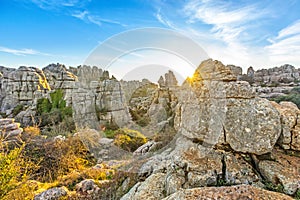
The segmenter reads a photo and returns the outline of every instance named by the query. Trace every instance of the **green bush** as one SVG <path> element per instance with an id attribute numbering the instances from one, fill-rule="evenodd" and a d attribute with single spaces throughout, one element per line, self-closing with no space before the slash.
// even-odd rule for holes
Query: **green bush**
<path id="1" fill-rule="evenodd" d="M 73 121 L 72 114 L 73 112 L 71 107 L 70 106 L 66 106 L 66 102 L 63 98 L 64 95 L 62 90 L 60 89 L 59 89 L 54 92 L 50 94 L 51 100 L 50 102 L 50 100 L 46 98 L 38 99 L 37 104 L 37 113 L 39 120 L 40 118 L 41 124 L 39 124 L 43 127 L 47 126 L 49 130 L 46 132 L 49 132 L 57 126 L 56 129 L 61 130 L 63 130 L 63 132 L 70 132 L 74 130 L 75 129 L 75 125 Z M 47 134 L 50 135 L 52 134 Z"/>
<path id="2" fill-rule="evenodd" d="M 13 114 L 13 116 L 15 116 L 21 112 L 24 108 L 24 105 L 20 104 L 18 105 L 14 108 L 12 112 Z"/>
<path id="3" fill-rule="evenodd" d="M 300 200 L 300 189 L 298 189 L 295 195 L 295 198 L 296 200 Z"/>
<path id="4" fill-rule="evenodd" d="M 300 107 L 300 94 L 294 93 L 289 94 L 284 96 L 280 96 L 275 98 L 269 99 L 272 100 L 278 103 L 282 101 L 289 101 L 295 103 L 298 107 L 299 109 Z"/>

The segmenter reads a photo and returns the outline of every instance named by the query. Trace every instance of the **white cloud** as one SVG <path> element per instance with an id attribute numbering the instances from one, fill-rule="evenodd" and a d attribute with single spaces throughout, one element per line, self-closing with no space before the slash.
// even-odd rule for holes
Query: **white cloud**
<path id="1" fill-rule="evenodd" d="M 300 34 L 300 20 L 297 20 L 297 21 L 287 27 L 283 29 L 279 32 L 277 37 L 275 38 L 278 39 L 282 39 L 282 38 L 298 34 Z"/>
<path id="2" fill-rule="evenodd" d="M 87 10 L 81 12 L 79 11 L 75 12 L 72 14 L 70 15 L 72 16 L 79 19 L 84 21 L 87 22 L 98 25 L 98 26 L 102 26 L 104 24 L 102 23 L 118 25 L 125 27 L 127 26 L 127 25 L 117 21 L 112 20 L 99 17 L 100 16 L 90 14 Z"/>
<path id="3" fill-rule="evenodd" d="M 83 20 L 86 16 L 88 13 L 88 11 L 85 11 L 81 12 L 77 12 L 70 15 L 72 16 L 79 19 Z"/>
<path id="4" fill-rule="evenodd" d="M 213 26 L 210 30 L 214 37 L 229 45 L 235 46 L 236 44 L 248 39 L 242 34 L 250 27 L 249 23 L 254 20 L 258 19 L 267 13 L 263 11 L 257 12 L 258 8 L 254 5 L 241 6 L 236 8 L 232 7 L 231 3 L 213 1 L 207 0 L 198 1 L 193 0 L 188 3 L 184 6 L 184 12 L 188 18 L 187 22 L 192 24 L 199 22 Z"/>
<path id="5" fill-rule="evenodd" d="M 284 28 L 278 32 L 278 35 L 274 38 L 270 38 L 268 41 L 272 43 L 264 48 L 266 50 L 271 61 L 275 63 L 283 63 L 281 64 L 293 62 L 294 63 L 300 64 L 300 56 L 299 58 L 300 52 L 300 20 L 299 20 Z"/>
<path id="6" fill-rule="evenodd" d="M 54 9 L 58 9 L 62 7 L 81 7 L 90 2 L 91 0 L 56 0 L 31 0 L 31 2 L 35 4 L 42 9 L 49 10 Z"/>
<path id="7" fill-rule="evenodd" d="M 156 19 L 161 23 L 168 27 L 175 29 L 177 29 L 172 23 L 172 22 L 162 16 L 160 10 L 158 10 L 158 11 L 155 15 Z"/>
<path id="8" fill-rule="evenodd" d="M 13 49 L 1 46 L 0 47 L 0 52 L 10 53 L 11 54 L 24 56 L 27 55 L 41 55 L 50 56 L 50 54 L 44 53 L 31 49 Z"/>

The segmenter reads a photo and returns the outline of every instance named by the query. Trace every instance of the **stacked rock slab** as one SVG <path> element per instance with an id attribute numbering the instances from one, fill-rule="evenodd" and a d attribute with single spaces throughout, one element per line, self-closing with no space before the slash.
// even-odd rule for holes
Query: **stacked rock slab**
<path id="1" fill-rule="evenodd" d="M 0 144 L 2 144 L 16 142 L 20 141 L 20 137 L 23 131 L 23 130 L 24 129 L 20 128 L 20 124 L 15 122 L 14 119 L 8 118 L 3 118 L 5 119 L 0 119 Z"/>
<path id="2" fill-rule="evenodd" d="M 248 82 L 237 81 L 238 70 L 232 70 L 232 66 L 225 66 L 220 62 L 209 59 L 201 63 L 195 72 L 193 77 L 186 80 L 179 90 L 178 94 L 178 104 L 174 123 L 178 133 L 177 137 L 165 149 L 162 153 L 153 156 L 141 167 L 139 174 L 145 176 L 150 176 L 143 182 L 138 183 L 121 199 L 141 199 L 145 198 L 154 199 L 159 199 L 166 197 L 184 189 L 211 186 L 216 186 L 221 184 L 234 185 L 244 184 L 261 187 L 263 185 L 260 176 L 253 168 L 243 157 L 243 153 L 260 155 L 271 152 L 280 135 L 281 126 L 279 112 L 272 106 L 268 100 L 258 98 L 250 86 Z"/>
<path id="3" fill-rule="evenodd" d="M 35 106 L 38 99 L 46 96 L 50 89 L 50 87 L 48 83 L 45 75 L 42 70 L 32 67 L 21 67 L 17 69 L 2 68 L 0 69 L 3 77 L 0 77 L 0 112 L 5 114 L 5 116 L 12 117 L 16 117 L 12 115 L 14 108 L 18 105 L 23 105 L 23 109 L 21 113 L 16 118 L 22 123 L 28 123 L 33 119 L 31 119 L 35 114 Z"/>

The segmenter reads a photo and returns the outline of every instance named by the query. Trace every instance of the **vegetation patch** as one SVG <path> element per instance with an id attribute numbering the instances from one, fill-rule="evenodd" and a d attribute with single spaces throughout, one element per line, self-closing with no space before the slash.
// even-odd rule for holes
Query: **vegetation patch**
<path id="1" fill-rule="evenodd" d="M 44 98 L 38 99 L 37 104 L 37 111 L 38 121 L 40 121 L 40 126 L 44 129 L 46 130 L 43 132 L 48 134 L 50 133 L 55 133 L 54 136 L 58 134 L 62 134 L 65 132 L 69 133 L 70 132 L 74 130 L 75 130 L 75 125 L 72 116 L 73 111 L 71 106 L 66 106 L 66 102 L 63 98 L 64 95 L 62 90 L 60 89 L 59 89 L 54 92 L 50 94 L 51 100 Z"/>
<path id="2" fill-rule="evenodd" d="M 133 152 L 134 151 L 139 147 L 146 143 L 147 142 L 147 138 L 142 134 L 139 132 L 138 131 L 125 128 L 121 129 L 118 129 L 114 134 L 114 144 L 127 151 Z"/>
<path id="3" fill-rule="evenodd" d="M 299 109 L 300 107 L 300 87 L 296 87 L 292 89 L 290 94 L 282 96 L 281 96 L 274 98 L 269 99 L 273 101 L 274 101 L 278 103 L 280 103 L 282 101 L 289 101 L 295 103 L 298 107 Z"/>

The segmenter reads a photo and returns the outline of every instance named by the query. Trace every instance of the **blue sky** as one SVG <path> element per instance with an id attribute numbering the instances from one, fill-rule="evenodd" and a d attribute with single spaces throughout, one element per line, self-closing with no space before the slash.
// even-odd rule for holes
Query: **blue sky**
<path id="1" fill-rule="evenodd" d="M 211 58 L 220 60 L 226 64 L 234 64 L 246 68 L 253 65 L 256 69 L 266 67 L 276 66 L 287 63 L 300 67 L 300 0 L 259 0 L 255 1 L 239 0 L 235 1 L 197 0 L 117 0 L 4 0 L 0 0 L 0 65 L 11 67 L 17 67 L 21 65 L 43 67 L 50 63 L 63 63 L 67 65 L 76 66 L 82 64 L 94 48 L 113 35 L 136 28 L 151 27 L 159 27 L 175 30 L 195 40 L 207 53 Z"/>

